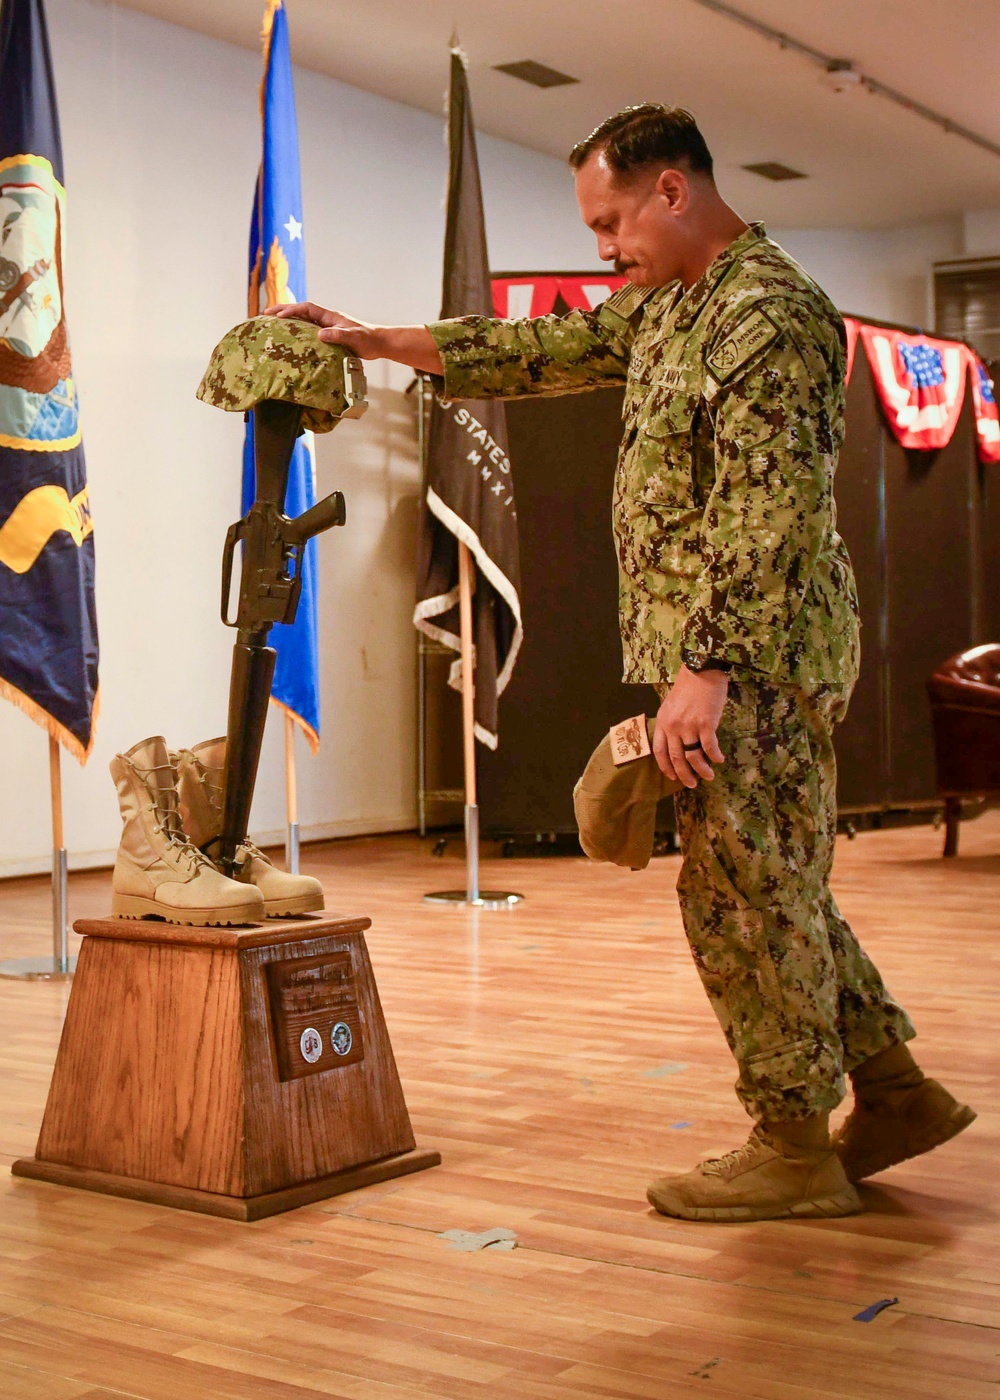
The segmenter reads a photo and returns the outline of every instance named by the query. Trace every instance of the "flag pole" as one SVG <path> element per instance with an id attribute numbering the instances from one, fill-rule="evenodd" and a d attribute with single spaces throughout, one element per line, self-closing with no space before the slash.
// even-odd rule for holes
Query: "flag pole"
<path id="1" fill-rule="evenodd" d="M 464 781 L 464 827 L 466 851 L 466 889 L 434 892 L 423 896 L 425 902 L 436 904 L 461 905 L 488 910 L 511 908 L 525 897 L 517 892 L 479 889 L 479 814 L 477 788 L 475 724 L 475 675 L 473 633 L 473 597 L 475 566 L 471 550 L 459 539 L 458 546 L 460 642 Z"/>
<path id="2" fill-rule="evenodd" d="M 58 981 L 69 980 L 75 971 L 76 959 L 69 956 L 68 943 L 68 899 L 67 856 L 64 839 L 60 746 L 58 740 L 49 735 L 49 770 L 53 853 L 51 879 L 53 949 L 52 956 L 14 959 L 0 963 L 0 977 L 32 981 L 51 980 Z"/>
<path id="3" fill-rule="evenodd" d="M 285 862 L 287 871 L 294 874 L 299 874 L 299 829 L 297 813 L 297 778 L 295 752 L 295 723 L 290 713 L 285 710 L 285 767 L 286 823 Z"/>
<path id="4" fill-rule="evenodd" d="M 460 540 L 458 544 L 463 735 L 465 793 L 464 819 L 466 850 L 466 899 L 469 904 L 475 904 L 480 899 L 479 882 L 479 815 L 477 797 L 474 715 L 475 683 L 472 632 L 472 602 L 474 566 L 468 546 Z"/>
<path id="5" fill-rule="evenodd" d="M 491 299 L 481 193 L 464 54 L 454 33 L 450 43 L 450 80 L 447 107 L 449 168 L 442 301 L 442 317 L 473 312 L 489 314 Z M 443 521 L 457 541 L 459 636 L 454 635 L 455 585 L 450 548 L 444 558 L 446 581 L 419 605 L 414 619 L 422 628 L 426 622 L 425 607 L 430 604 L 446 615 L 450 630 L 425 628 L 443 639 L 453 648 L 457 639 L 460 656 L 464 782 L 464 822 L 466 853 L 466 890 L 441 891 L 423 896 L 426 901 L 486 909 L 510 908 L 524 897 L 515 893 L 479 889 L 479 810 L 477 797 L 473 596 L 476 579 L 473 549 L 480 550 L 478 514 L 474 509 L 474 522 L 462 521 L 459 527 Z M 440 435 L 450 423 L 453 438 L 457 428 L 440 401 L 430 423 L 438 452 L 447 452 Z M 431 452 L 422 433 L 422 471 L 429 517 L 435 513 L 430 486 Z M 450 451 L 459 470 L 468 471 L 478 456 L 462 444 L 456 454 L 454 441 Z M 495 425 L 498 441 L 490 438 L 492 449 L 503 454 L 507 436 L 499 419 Z M 432 559 L 427 562 L 428 578 L 436 573 Z M 489 480 L 491 469 L 482 468 L 482 480 Z M 515 595 L 512 611 L 519 612 Z M 504 505 L 512 505 L 512 494 Z"/>
<path id="6" fill-rule="evenodd" d="M 52 886 L 53 937 L 53 972 L 64 976 L 70 973 L 68 947 L 68 889 L 67 856 L 64 838 L 60 746 L 56 738 L 49 735 L 50 792 L 51 798 L 53 851 Z"/>

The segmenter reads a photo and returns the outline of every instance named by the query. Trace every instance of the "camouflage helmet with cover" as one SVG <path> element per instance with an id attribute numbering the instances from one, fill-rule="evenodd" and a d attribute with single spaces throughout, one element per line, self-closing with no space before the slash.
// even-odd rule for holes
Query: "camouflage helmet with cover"
<path id="1" fill-rule="evenodd" d="M 305 320 L 258 316 L 233 327 L 216 346 L 197 391 L 197 397 L 207 403 L 232 412 L 246 412 L 267 398 L 292 402 L 303 407 L 302 428 L 327 433 L 344 417 L 358 417 L 366 410 L 366 383 L 361 361 L 342 346 L 323 342 L 318 338 L 319 326 Z"/>

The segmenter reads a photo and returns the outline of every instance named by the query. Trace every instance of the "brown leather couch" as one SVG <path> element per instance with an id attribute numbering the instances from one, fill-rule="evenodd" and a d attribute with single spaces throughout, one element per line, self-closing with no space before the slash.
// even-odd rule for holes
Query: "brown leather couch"
<path id="1" fill-rule="evenodd" d="M 953 656 L 939 666 L 928 681 L 934 733 L 938 791 L 945 801 L 946 833 L 944 856 L 956 856 L 962 798 L 1000 799 L 1000 644 L 985 644 Z"/>

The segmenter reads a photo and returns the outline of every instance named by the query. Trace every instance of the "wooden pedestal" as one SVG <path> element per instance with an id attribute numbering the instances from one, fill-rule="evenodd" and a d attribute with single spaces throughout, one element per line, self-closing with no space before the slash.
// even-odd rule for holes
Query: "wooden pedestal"
<path id="1" fill-rule="evenodd" d="M 237 929 L 198 929 L 139 920 L 83 920 L 74 925 L 84 937 L 35 1157 L 14 1162 L 13 1174 L 243 1220 L 255 1219 L 439 1163 L 440 1154 L 416 1147 L 363 935 L 370 919 L 333 919 L 322 915 Z"/>

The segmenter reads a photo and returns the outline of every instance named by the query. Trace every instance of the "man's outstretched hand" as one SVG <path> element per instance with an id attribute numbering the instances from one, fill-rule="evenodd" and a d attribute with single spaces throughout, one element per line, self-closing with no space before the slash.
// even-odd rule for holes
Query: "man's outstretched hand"
<path id="1" fill-rule="evenodd" d="M 711 763 L 723 764 L 724 756 L 718 744 L 717 729 L 727 697 L 729 676 L 722 670 L 691 671 L 682 665 L 675 681 L 658 712 L 652 749 L 658 765 L 668 778 L 677 779 L 690 789 L 696 787 L 699 780 L 712 781 L 715 775 Z"/>
<path id="2" fill-rule="evenodd" d="M 363 360 L 388 359 L 428 373 L 440 374 L 443 368 L 437 346 L 425 326 L 381 326 L 363 322 L 310 302 L 270 306 L 263 314 L 308 320 L 321 327 L 318 338 L 328 343 L 340 344 Z"/>
<path id="3" fill-rule="evenodd" d="M 363 359 L 382 358 L 378 332 L 382 328 L 350 318 L 342 313 L 324 308 L 315 303 L 307 302 L 267 307 L 263 314 L 285 319 L 291 318 L 308 320 L 321 327 L 319 338 L 325 342 L 342 344 Z"/>

